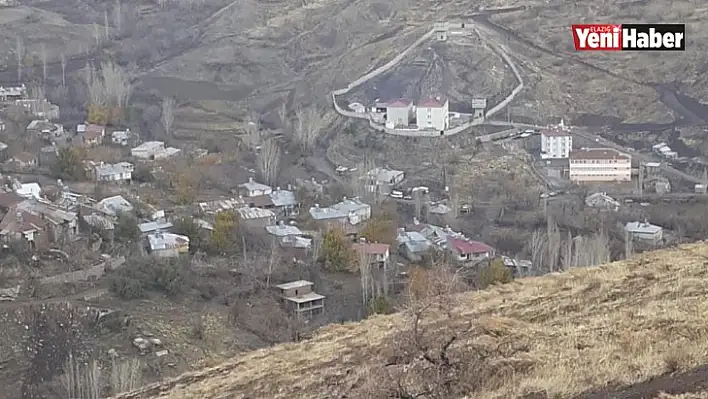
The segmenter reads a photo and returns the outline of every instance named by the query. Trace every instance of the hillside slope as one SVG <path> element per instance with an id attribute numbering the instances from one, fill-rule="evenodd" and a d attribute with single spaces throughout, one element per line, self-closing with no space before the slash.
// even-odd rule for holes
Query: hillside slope
<path id="1" fill-rule="evenodd" d="M 461 359 L 470 373 L 455 376 L 475 379 L 456 383 L 460 391 L 477 398 L 609 397 L 614 395 L 596 390 L 611 385 L 613 390 L 663 374 L 693 368 L 708 361 L 707 319 L 708 271 L 708 244 L 700 243 L 643 254 L 628 262 L 618 262 L 594 268 L 576 269 L 557 275 L 527 279 L 483 291 L 457 295 L 448 318 L 428 319 L 420 329 L 429 337 L 448 337 L 450 363 Z M 400 315 L 373 317 L 361 323 L 330 326 L 322 330 L 311 340 L 298 344 L 288 344 L 257 351 L 214 368 L 192 373 L 121 396 L 119 398 L 316 398 L 388 396 L 386 379 L 401 378 L 386 365 L 397 364 L 407 370 L 406 379 L 397 382 L 421 388 L 409 379 L 426 371 L 420 366 L 423 356 L 411 356 L 407 359 L 395 349 L 411 335 L 410 320 Z M 659 390 L 640 396 L 659 398 Z M 672 394 L 682 393 L 680 389 L 671 389 Z M 706 391 L 697 387 L 686 391 Z"/>

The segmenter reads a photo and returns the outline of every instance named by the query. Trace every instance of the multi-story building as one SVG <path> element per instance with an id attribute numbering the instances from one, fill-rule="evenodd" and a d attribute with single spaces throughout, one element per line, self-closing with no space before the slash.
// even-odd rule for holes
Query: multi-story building
<path id="1" fill-rule="evenodd" d="M 613 149 L 605 148 L 590 148 L 577 151 L 571 151 L 569 155 L 569 175 L 571 182 L 577 183 L 627 182 L 631 181 L 631 159 L 630 155 L 621 153 Z"/>
<path id="2" fill-rule="evenodd" d="M 442 131 L 449 128 L 449 101 L 446 99 L 442 99 L 439 97 L 423 100 L 418 103 L 416 110 L 416 122 L 419 129 L 433 130 L 431 129 Z"/>
<path id="3" fill-rule="evenodd" d="M 407 127 L 410 123 L 410 117 L 412 113 L 413 109 L 413 105 L 411 101 L 406 99 L 398 99 L 387 104 L 386 109 L 386 118 L 388 122 L 393 124 L 394 127 Z"/>
<path id="4" fill-rule="evenodd" d="M 572 137 L 570 132 L 562 130 L 554 130 L 549 129 L 541 131 L 541 159 L 567 159 L 572 148 Z"/>

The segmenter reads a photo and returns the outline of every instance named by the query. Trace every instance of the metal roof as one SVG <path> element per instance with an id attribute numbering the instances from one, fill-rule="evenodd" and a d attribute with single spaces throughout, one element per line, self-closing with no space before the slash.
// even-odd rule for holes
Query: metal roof
<path id="1" fill-rule="evenodd" d="M 314 285 L 314 283 L 306 280 L 299 280 L 295 281 L 281 284 L 280 285 L 276 285 L 276 287 L 282 290 L 287 290 L 296 288 L 300 288 Z"/>

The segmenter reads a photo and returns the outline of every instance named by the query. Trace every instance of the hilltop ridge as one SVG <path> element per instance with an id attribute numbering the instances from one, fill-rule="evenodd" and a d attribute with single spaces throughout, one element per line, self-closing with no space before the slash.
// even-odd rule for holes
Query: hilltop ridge
<path id="1" fill-rule="evenodd" d="M 425 319 L 420 328 L 429 337 L 452 337 L 447 349 L 450 363 L 462 359 L 475 366 L 456 375 L 452 392 L 467 393 L 476 398 L 527 397 L 606 397 L 635 388 L 645 397 L 662 397 L 662 386 L 642 386 L 642 382 L 657 376 L 691 369 L 708 362 L 707 318 L 708 272 L 708 244 L 703 242 L 639 255 L 633 259 L 590 268 L 580 268 L 544 277 L 523 279 L 481 291 L 457 295 L 450 303 L 450 314 Z M 421 389 L 417 376 L 425 378 L 424 356 L 406 356 L 397 345 L 411 334 L 411 318 L 403 313 L 389 316 L 376 316 L 362 322 L 328 326 L 322 329 L 310 340 L 301 343 L 280 345 L 256 351 L 209 369 L 194 372 L 115 397 L 122 399 L 155 398 L 283 398 L 296 396 L 301 398 L 342 397 L 376 397 L 390 393 L 390 382 L 401 376 L 389 368 L 402 367 L 410 374 L 408 380 L 396 380 L 410 389 Z M 704 392 L 707 387 L 672 385 L 666 393 Z"/>

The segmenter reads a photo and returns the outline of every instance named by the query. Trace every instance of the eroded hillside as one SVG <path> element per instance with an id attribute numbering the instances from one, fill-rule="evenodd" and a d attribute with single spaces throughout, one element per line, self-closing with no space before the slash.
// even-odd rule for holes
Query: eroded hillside
<path id="1" fill-rule="evenodd" d="M 452 395 L 480 398 L 543 397 L 571 397 L 594 398 L 607 397 L 627 386 L 660 375 L 694 368 L 708 361 L 708 349 L 706 312 L 708 244 L 699 243 L 641 255 L 630 261 L 618 262 L 594 268 L 574 269 L 561 274 L 521 280 L 483 291 L 459 295 L 450 300 L 448 316 L 442 311 L 425 318 L 416 332 L 410 313 L 375 317 L 358 324 L 333 325 L 322 330 L 309 341 L 260 350 L 213 368 L 189 374 L 124 395 L 119 398 L 229 398 L 263 397 L 274 398 L 381 397 L 395 392 L 424 393 L 427 388 L 420 382 L 447 361 L 450 367 L 447 380 Z M 648 386 L 642 397 L 660 397 L 662 386 Z M 666 391 L 676 394 L 707 389 L 674 386 Z"/>

